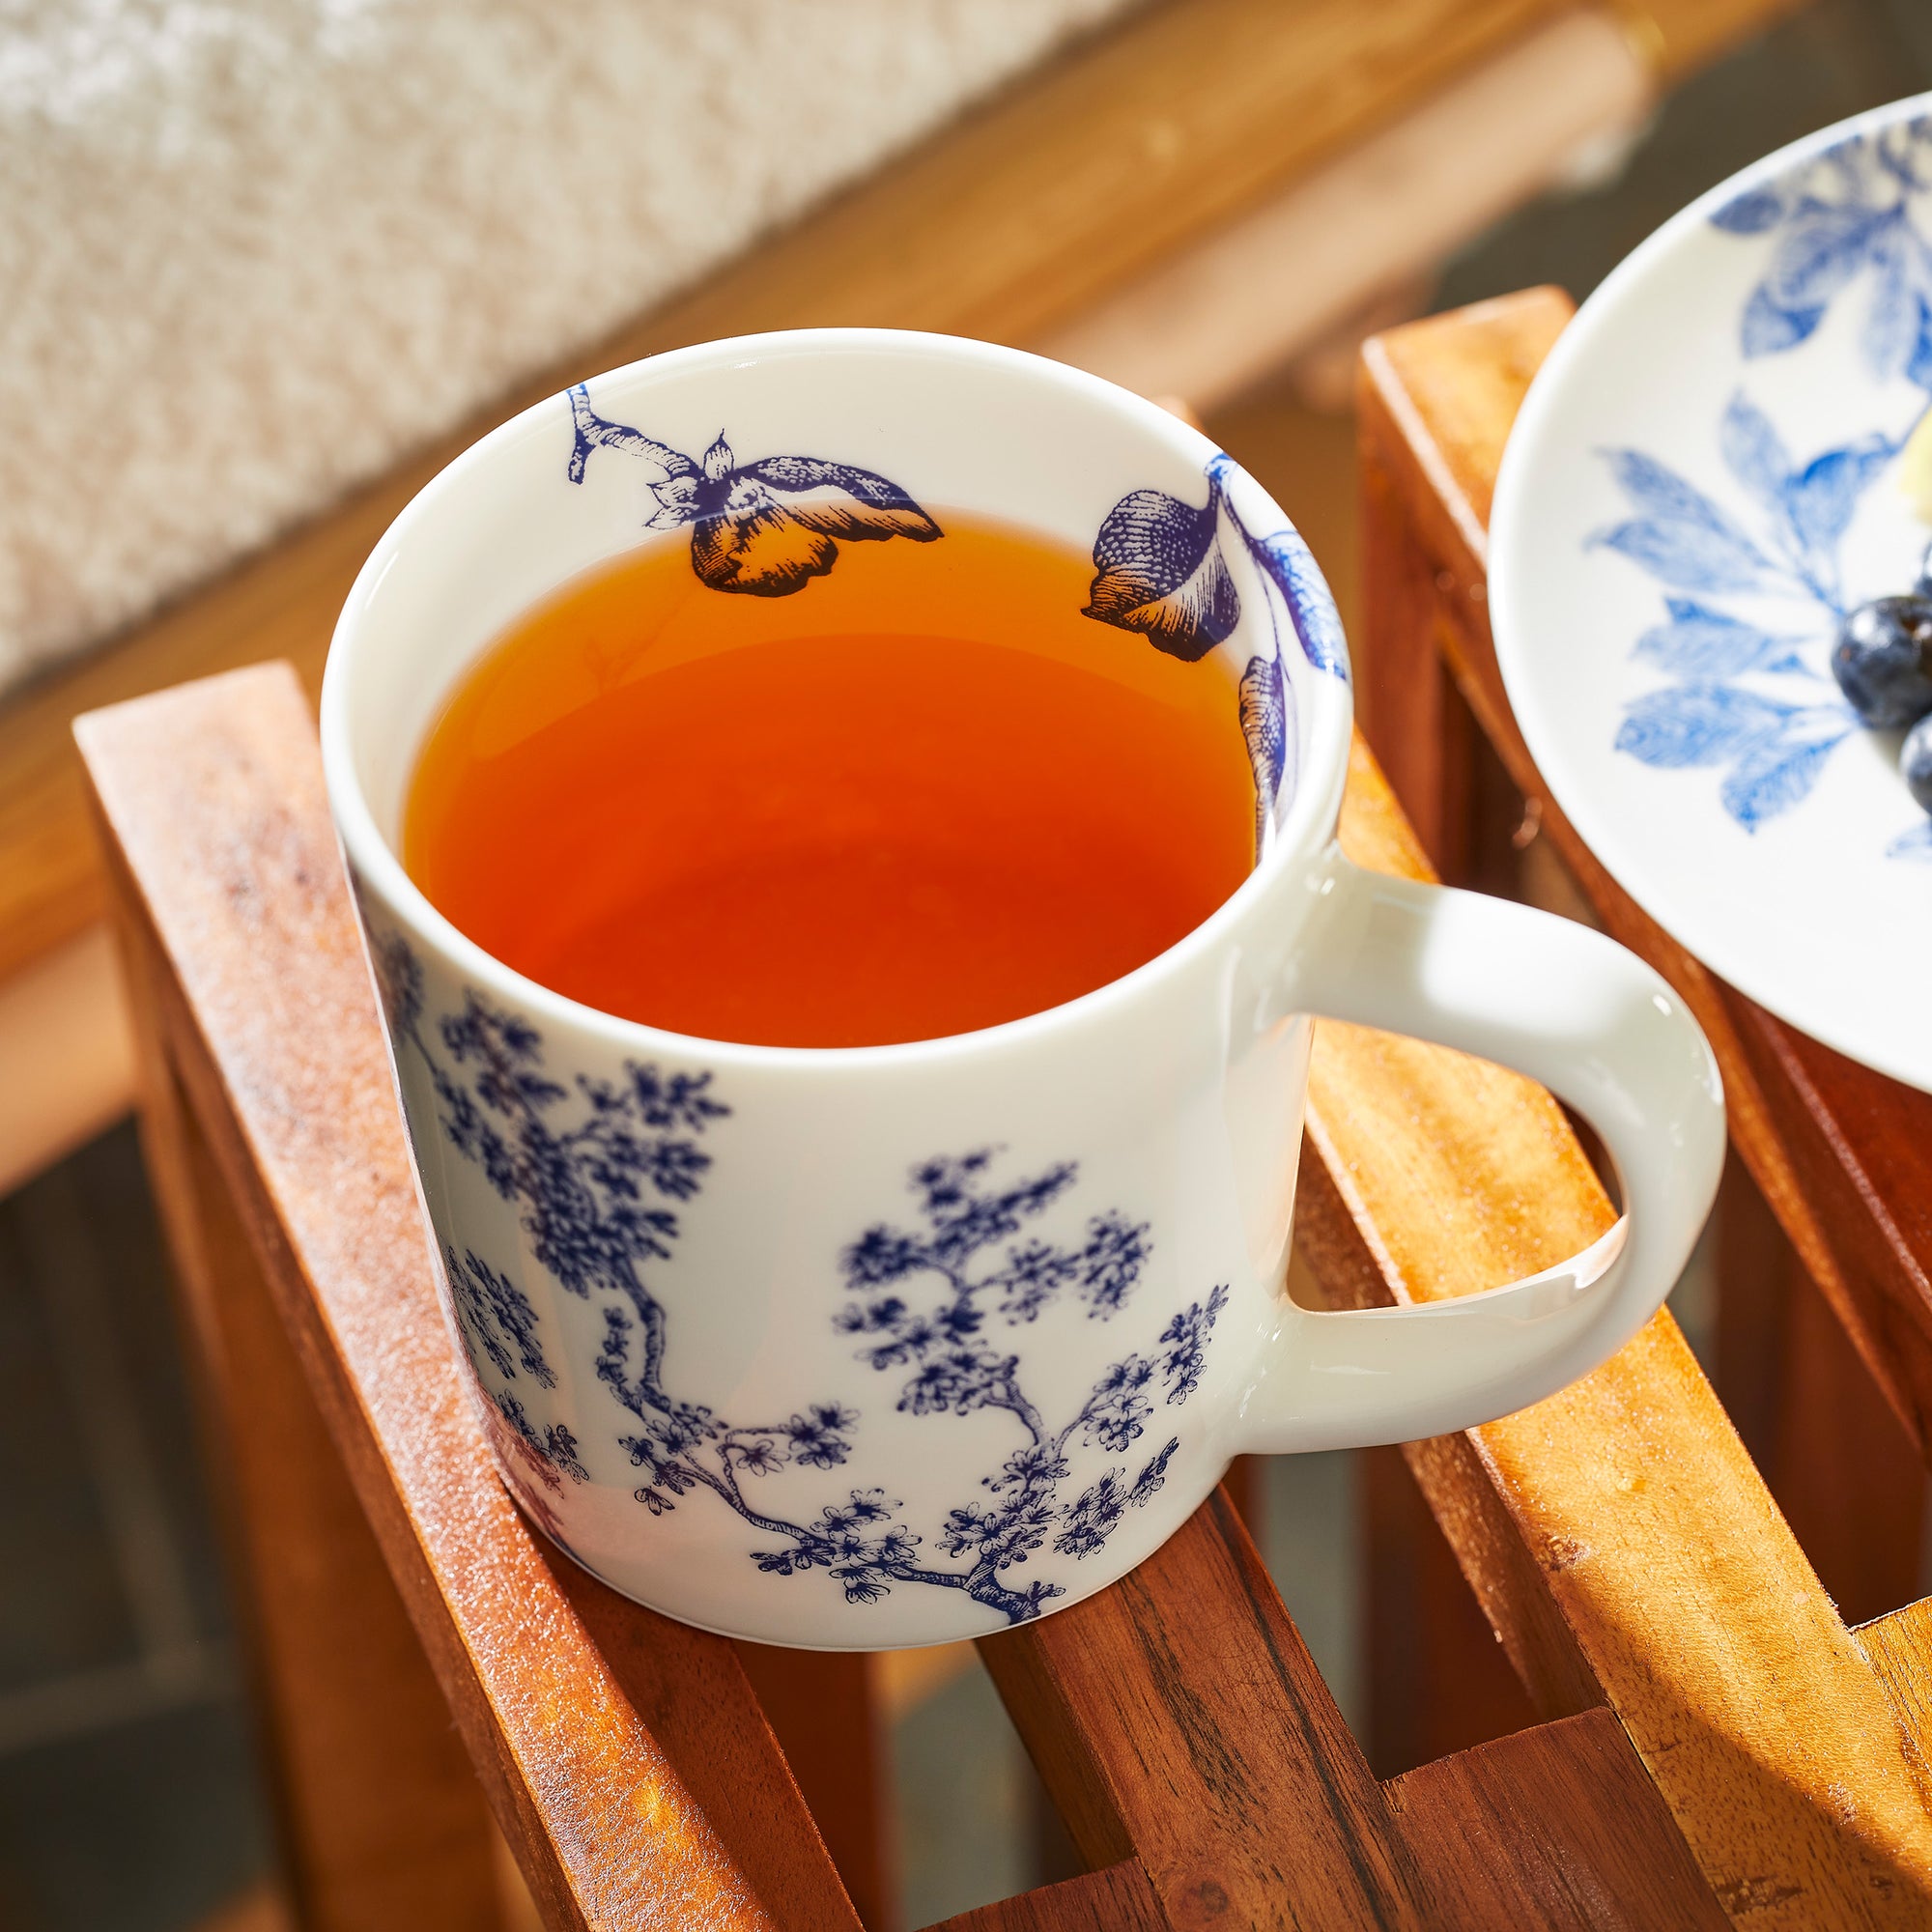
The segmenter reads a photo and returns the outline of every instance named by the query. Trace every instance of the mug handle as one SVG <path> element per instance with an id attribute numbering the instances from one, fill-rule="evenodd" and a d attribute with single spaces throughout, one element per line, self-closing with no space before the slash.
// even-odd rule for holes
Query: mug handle
<path id="1" fill-rule="evenodd" d="M 1337 1311 L 1292 1309 L 1244 1416 L 1243 1450 L 1275 1453 L 1406 1441 L 1462 1431 L 1535 1403 L 1600 1364 L 1651 1317 L 1676 1282 L 1713 1204 L 1726 1146 L 1721 1079 L 1706 1037 L 1668 983 L 1632 952 L 1586 926 L 1509 901 L 1361 869 L 1333 848 L 1310 880 L 1321 903 L 1301 944 L 1289 993 L 1295 1010 L 1425 1038 L 1522 1071 L 1577 1109 L 1600 1134 L 1622 1182 L 1624 1216 L 1589 1248 L 1541 1274 L 1467 1296 L 1398 1307 Z"/>

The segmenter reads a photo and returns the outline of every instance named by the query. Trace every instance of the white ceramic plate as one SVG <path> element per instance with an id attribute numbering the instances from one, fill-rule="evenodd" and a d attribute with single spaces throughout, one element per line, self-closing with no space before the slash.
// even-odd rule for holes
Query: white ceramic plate
<path id="1" fill-rule="evenodd" d="M 1516 718 L 1558 804 L 1623 888 L 1689 951 L 1782 1019 L 1874 1068 L 1932 1091 L 1932 820 L 1914 804 L 1896 768 L 1897 735 L 1865 732 L 1845 707 L 1827 665 L 1838 612 L 1874 596 L 1910 590 L 1931 532 L 1900 490 L 1898 450 L 1932 400 L 1932 95 L 1851 120 L 1766 158 L 1682 212 L 1634 253 L 1586 302 L 1535 381 L 1509 441 L 1492 510 L 1490 590 L 1497 654 Z"/>

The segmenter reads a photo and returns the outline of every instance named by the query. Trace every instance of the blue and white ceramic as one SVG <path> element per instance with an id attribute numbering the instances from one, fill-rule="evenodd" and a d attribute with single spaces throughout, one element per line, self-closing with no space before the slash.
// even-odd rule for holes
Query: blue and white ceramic
<path id="1" fill-rule="evenodd" d="M 1457 1429 L 1537 1399 L 1600 1360 L 1650 1314 L 1679 1272 L 1714 1190 L 1724 1136 L 1716 1072 L 1701 1035 L 1649 969 L 1597 935 L 1520 907 L 1358 873 L 1334 847 L 1352 716 L 1346 656 L 1326 587 L 1286 518 L 1222 453 L 1162 411 L 1078 372 L 983 344 L 885 332 L 827 330 L 715 343 L 633 365 L 530 410 L 461 457 L 406 510 L 368 561 L 337 629 L 322 707 L 327 782 L 359 894 L 452 1321 L 507 1484 L 535 1522 L 616 1588 L 680 1619 L 764 1641 L 871 1649 L 964 1637 L 1039 1616 L 1117 1578 L 1179 1526 L 1236 1454 L 1399 1439 Z M 1129 653 L 1163 649 L 1221 680 L 1261 795 L 1255 872 L 1201 928 L 1136 973 L 1064 1007 L 967 1037 L 859 1050 L 771 1049 L 677 1037 L 582 1008 L 513 973 L 448 925 L 404 875 L 393 847 L 414 753 L 455 681 L 513 618 L 573 576 L 642 541 L 689 543 L 694 572 L 718 594 L 799 598 L 803 630 L 819 577 L 866 567 L 874 544 L 943 546 L 951 514 L 1003 517 L 1093 553 L 1087 614 Z M 1526 1283 L 1427 1309 L 1314 1314 L 1284 1293 L 1312 1012 L 1424 1034 L 1527 1068 L 1595 1119 L 1623 1172 L 1632 1216 L 1584 1255 Z"/>
<path id="2" fill-rule="evenodd" d="M 1867 598 L 1910 590 L 1931 533 L 1898 485 L 1899 452 L 1932 399 L 1932 96 L 1873 111 L 1770 156 L 1682 212 L 1632 255 L 1586 302 L 1535 381 L 1507 445 L 1491 522 L 1490 593 L 1498 658 L 1519 724 L 1555 800 L 1625 890 L 1686 948 L 1782 1019 L 1876 1069 L 1932 1090 L 1932 820 L 1913 803 L 1897 768 L 1898 736 L 1862 730 L 1837 693 L 1827 660 L 1839 614 Z"/>

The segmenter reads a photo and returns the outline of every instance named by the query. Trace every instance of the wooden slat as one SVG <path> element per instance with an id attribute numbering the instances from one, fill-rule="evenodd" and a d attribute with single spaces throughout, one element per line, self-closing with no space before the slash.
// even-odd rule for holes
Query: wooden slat
<path id="1" fill-rule="evenodd" d="M 1489 1743 L 1409 1772 L 1387 1786 L 1391 1804 L 1415 1840 L 1427 1842 L 1429 1868 L 1440 1893 L 1452 1897 L 1499 1893 L 1503 1910 L 1479 1923 L 1499 1928 L 1539 1923 L 1577 1932 L 1627 1927 L 1635 1932 L 1723 1932 L 1727 1917 L 1710 1892 L 1614 1716 L 1596 1710 Z"/>
<path id="2" fill-rule="evenodd" d="M 1430 743 L 1436 717 L 1400 695 L 1438 672 L 1425 663 L 1439 648 L 1483 729 L 1607 931 L 1649 960 L 1681 992 L 1711 1038 L 1724 1073 L 1732 1137 L 1800 1256 L 1858 1347 L 1867 1368 L 1922 1447 L 1932 1432 L 1932 1097 L 1864 1069 L 1780 1023 L 1717 979 L 1643 914 L 1610 878 L 1550 800 L 1509 710 L 1486 619 L 1487 514 L 1504 439 L 1529 381 L 1573 310 L 1559 290 L 1538 290 L 1394 330 L 1366 346 L 1360 398 L 1367 500 L 1382 551 L 1401 550 L 1405 526 L 1416 558 L 1402 575 L 1369 577 L 1371 651 L 1400 654 L 1401 663 L 1363 667 L 1363 726 L 1425 827 L 1452 814 L 1440 805 L 1441 753 Z M 1441 580 L 1435 610 L 1419 619 L 1412 587 L 1378 609 L 1379 583 Z"/>
<path id="3" fill-rule="evenodd" d="M 1193 240 L 1038 342 L 1043 352 L 1147 395 L 1179 390 L 1200 409 L 1218 410 L 1303 353 L 1334 341 L 1368 310 L 1432 276 L 1437 264 L 1562 177 L 1578 151 L 1634 137 L 1656 105 L 1659 76 L 1629 24 L 1607 11 L 1581 7 L 1551 18 L 1474 65 L 1394 122 L 1231 222 Z"/>
<path id="4" fill-rule="evenodd" d="M 1165 1932 L 1170 1922 L 1160 1909 L 1146 1875 L 1137 1862 L 1131 1860 L 946 1919 L 929 1932 Z"/>
<path id="5" fill-rule="evenodd" d="M 1648 4 L 1630 5 L 1617 9 L 1633 35 L 1649 47 L 1667 77 L 1675 78 L 1718 55 L 1747 35 L 1763 30 L 1780 15 L 1797 11 L 1801 0 L 1648 0 Z"/>
<path id="6" fill-rule="evenodd" d="M 133 1045 L 125 1013 L 111 938 L 104 926 L 96 924 L 34 960 L 0 985 L 0 1062 L 7 1073 L 0 1094 L 0 1198 L 99 1134 L 127 1113 L 134 1083 Z"/>
<path id="7" fill-rule="evenodd" d="M 1932 1907 L 1932 1830 L 1895 1716 L 1781 1518 L 1666 1312 L 1605 1365 L 1548 1401 L 1463 1436 L 1415 1446 L 1410 1461 L 1535 1703 L 1549 1716 L 1606 1701 L 1623 1721 L 1721 1901 L 1758 1925 L 1918 1923 Z M 1486 1287 L 1552 1264 L 1608 1227 L 1613 1211 L 1552 1099 L 1516 1074 L 1419 1043 L 1323 1023 L 1311 1068 L 1309 1140 L 1321 1164 L 1314 1185 L 1305 1160 L 1296 1236 L 1317 1277 L 1337 1300 L 1430 1299 Z M 1424 862 L 1386 790 L 1363 772 L 1361 750 L 1343 822 L 1344 846 L 1361 863 L 1417 874 Z M 1848 1805 L 1861 1821 L 1856 1838 L 1836 1822 Z"/>
<path id="8" fill-rule="evenodd" d="M 424 1932 L 472 1932 L 497 1924 L 487 1810 L 443 1700 L 323 1422 L 204 1134 L 186 1108 L 156 1039 L 149 1038 L 145 1151 L 185 1301 L 207 1448 L 235 1553 L 235 1577 L 289 1892 L 313 1932 L 360 1932 L 371 1925 L 406 1923 Z"/>
<path id="9" fill-rule="evenodd" d="M 531 1537 L 497 1481 L 436 1300 L 433 1269 L 368 976 L 325 801 L 313 727 L 289 668 L 263 666 L 84 719 L 78 728 L 116 866 L 117 902 L 136 968 L 136 1003 L 185 1117 L 207 1150 L 206 1187 L 232 1200 L 258 1277 L 200 1258 L 189 1270 L 237 1309 L 265 1286 L 298 1352 L 331 1437 L 504 1832 L 553 1926 L 857 1927 L 857 1920 L 729 1644 L 632 1606 Z M 226 1406 L 273 1400 L 217 1355 Z M 316 1639 L 290 1625 L 279 1631 L 293 1654 Z M 175 1146 L 164 1107 L 153 1117 L 157 1140 Z M 335 1626 L 328 1642 L 353 1642 L 354 1627 Z"/>
<path id="10" fill-rule="evenodd" d="M 1605 1700 L 1623 1721 L 1721 1901 L 1754 1926 L 1921 1922 L 1932 1906 L 1932 1833 L 1898 1717 L 1811 1572 L 1668 1317 L 1662 1315 L 1609 1364 L 1548 1403 L 1465 1436 L 1413 1447 L 1409 1461 L 1538 1707 L 1552 1714 Z M 1551 1101 L 1502 1071 L 1387 1037 L 1321 1027 L 1312 1074 L 1310 1141 L 1322 1152 L 1322 1180 L 1302 1183 L 1298 1234 L 1316 1272 L 1339 1298 L 1428 1297 L 1484 1287 L 1554 1262 L 1608 1224 L 1610 1209 Z M 1364 413 L 1379 514 L 1413 501 L 1425 560 L 1444 575 L 1418 639 L 1413 599 L 1372 611 L 1364 655 L 1398 647 L 1403 670 L 1367 664 L 1364 691 L 1416 675 L 1440 637 L 1445 606 L 1460 638 L 1481 626 L 1481 529 L 1507 416 L 1568 310 L 1561 297 L 1548 291 L 1398 331 L 1370 345 Z M 1344 820 L 1344 841 L 1363 862 L 1413 872 L 1425 862 L 1390 808 L 1366 810 L 1373 788 L 1357 783 Z M 1455 1118 L 1486 1122 L 1487 1146 L 1457 1151 L 1441 1128 Z M 1459 681 L 1492 737 L 1492 696 L 1452 651 Z M 1391 749 L 1429 773 L 1427 749 L 1395 733 Z M 1687 993 L 1680 955 L 1650 955 Z M 1605 923 L 1629 944 L 1642 925 L 1611 915 Z M 1594 903 L 1600 903 L 1585 852 L 1578 873 Z M 1571 836 L 1546 805 L 1545 830 Z"/>
<path id="11" fill-rule="evenodd" d="M 1720 1927 L 1724 1922 L 1677 1829 L 1614 1719 L 1542 1727 L 1383 1787 L 1376 1783 L 1224 1494 L 1215 1496 L 1168 1545 L 1118 1586 L 1037 1624 L 981 1640 L 980 1650 L 1082 1855 L 1094 1866 L 1133 1854 L 1145 1869 L 1168 1925 L 1546 1927 L 1554 1932 Z"/>
<path id="12" fill-rule="evenodd" d="M 1924 1599 L 1861 1626 L 1854 1634 L 1886 1690 L 1923 1763 L 1932 1764 L 1932 1599 Z"/>
<path id="13" fill-rule="evenodd" d="M 842 323 L 927 328 L 1026 345 L 1200 232 L 1227 219 L 1365 134 L 1566 4 L 1562 0 L 1168 0 L 1081 46 L 684 297 L 547 371 L 342 506 L 76 668 L 13 699 L 0 714 L 0 979 L 99 916 L 101 891 L 67 726 L 76 713 L 243 663 L 287 656 L 314 690 L 330 628 L 359 563 L 402 504 L 453 454 L 504 416 L 585 375 L 669 346 L 754 329 Z M 1671 60 L 1699 60 L 1766 0 L 1653 0 Z M 1683 38 L 1667 23 L 1696 14 L 1711 19 Z"/>
<path id="14" fill-rule="evenodd" d="M 1536 1713 L 1462 1572 L 1399 1447 L 1378 1447 L 1358 1452 L 1356 1487 L 1361 1598 L 1359 1695 L 1366 1709 L 1364 1745 L 1372 1766 L 1383 1779 L 1534 1723 Z"/>
<path id="15" fill-rule="evenodd" d="M 732 1647 L 785 1757 L 867 1932 L 899 1932 L 898 1870 L 891 1791 L 891 1765 L 880 1655 L 861 1652 L 812 1652 L 740 1641 Z"/>
<path id="16" fill-rule="evenodd" d="M 1165 1546 L 1116 1587 L 1043 1621 L 980 1640 L 980 1650 L 1081 1854 L 1094 1866 L 1136 1855 L 1174 1924 L 1280 1922 L 1343 1927 L 1425 1925 L 1422 1888 L 1378 1787 L 1233 1510 L 1219 1492 Z"/>

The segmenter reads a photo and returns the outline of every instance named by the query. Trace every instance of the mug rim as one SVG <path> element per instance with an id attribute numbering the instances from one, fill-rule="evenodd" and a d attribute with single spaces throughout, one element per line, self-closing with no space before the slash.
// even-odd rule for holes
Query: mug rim
<path id="1" fill-rule="evenodd" d="M 1291 867 L 1325 847 L 1339 812 L 1352 723 L 1352 680 L 1323 675 L 1313 681 L 1309 751 L 1290 807 L 1260 861 L 1209 915 L 1153 958 L 1072 999 L 989 1027 L 922 1039 L 857 1046 L 788 1046 L 714 1039 L 622 1017 L 571 998 L 516 970 L 463 932 L 421 892 L 378 826 L 356 768 L 351 678 L 362 622 L 399 551 L 437 514 L 442 497 L 552 416 L 562 391 L 550 393 L 473 441 L 425 484 L 394 518 L 358 571 L 331 634 L 320 701 L 320 735 L 329 805 L 353 870 L 376 890 L 393 913 L 467 978 L 540 1017 L 640 1054 L 677 1054 L 735 1067 L 897 1069 L 1024 1044 L 1050 1032 L 1109 1020 L 1220 948 L 1291 884 Z M 1168 411 L 1111 382 L 1044 356 L 973 338 L 893 328 L 822 327 L 769 331 L 710 340 L 635 359 L 585 379 L 600 384 L 645 370 L 670 378 L 765 359 L 861 355 L 882 349 L 1021 372 L 1120 412 L 1204 474 L 1219 445 Z M 1295 527 L 1270 495 L 1242 469 L 1242 479 L 1283 525 Z"/>

